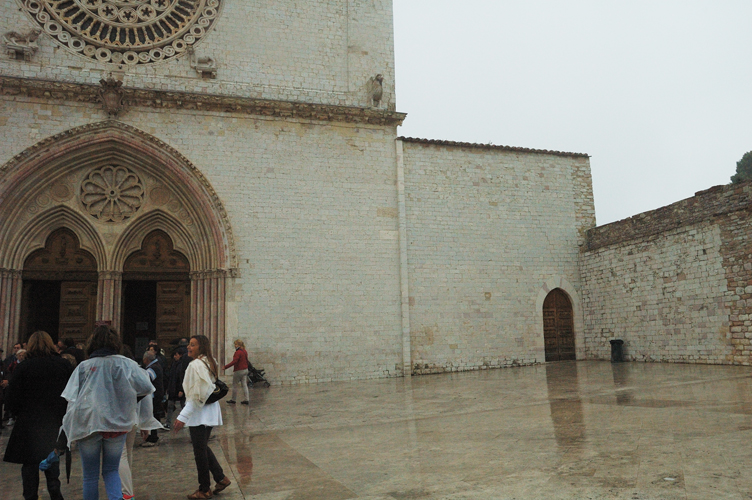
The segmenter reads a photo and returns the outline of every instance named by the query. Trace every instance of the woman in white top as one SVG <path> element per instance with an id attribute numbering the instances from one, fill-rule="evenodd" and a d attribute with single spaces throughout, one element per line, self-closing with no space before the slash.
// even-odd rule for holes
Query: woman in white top
<path id="1" fill-rule="evenodd" d="M 188 348 L 188 356 L 193 359 L 188 365 L 184 376 L 183 387 L 187 403 L 173 424 L 176 433 L 188 424 L 198 473 L 199 487 L 194 493 L 187 496 L 188 499 L 203 499 L 212 498 L 212 491 L 210 487 L 210 472 L 216 483 L 213 493 L 217 494 L 229 486 L 231 482 L 217 461 L 213 452 L 207 445 L 213 428 L 223 424 L 219 402 L 204 404 L 214 389 L 217 376 L 217 365 L 211 353 L 210 339 L 203 335 L 197 335 L 190 338 Z"/>
<path id="2" fill-rule="evenodd" d="M 136 362 L 118 354 L 121 344 L 118 334 L 108 326 L 98 326 L 87 343 L 86 353 L 90 358 L 77 366 L 61 396 L 67 400 L 68 404 L 62 427 L 68 439 L 68 443 L 77 442 L 81 457 L 83 473 L 83 500 L 98 500 L 98 478 L 100 467 L 109 500 L 118 500 L 122 499 L 121 482 L 118 469 L 126 433 L 131 430 L 136 422 L 137 399 L 152 393 L 154 389 L 147 374 Z"/>

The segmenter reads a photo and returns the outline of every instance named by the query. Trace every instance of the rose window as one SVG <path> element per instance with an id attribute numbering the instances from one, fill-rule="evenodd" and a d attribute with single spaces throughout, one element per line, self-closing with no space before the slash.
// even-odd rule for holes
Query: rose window
<path id="1" fill-rule="evenodd" d="M 88 213 L 103 222 L 120 222 L 134 215 L 143 203 L 144 187 L 137 175 L 126 168 L 115 166 L 107 166 L 90 173 L 84 180 L 81 186 L 81 193 L 80 198 Z"/>
<path id="2" fill-rule="evenodd" d="M 188 47 L 200 40 L 212 26 L 218 15 L 221 0 L 20 0 L 25 9 L 45 31 L 65 47 L 93 59 L 107 63 L 135 65 L 164 60 L 186 51 Z"/>

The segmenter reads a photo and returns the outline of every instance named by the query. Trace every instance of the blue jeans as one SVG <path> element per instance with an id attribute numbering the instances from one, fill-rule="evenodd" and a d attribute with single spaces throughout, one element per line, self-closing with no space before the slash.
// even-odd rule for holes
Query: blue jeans
<path id="1" fill-rule="evenodd" d="M 121 482 L 118 470 L 121 456 L 126 436 L 125 434 L 114 438 L 103 438 L 99 432 L 95 433 L 79 441 L 78 446 L 81 457 L 83 473 L 83 500 L 99 500 L 98 486 L 100 466 L 100 458 L 101 456 L 102 475 L 109 500 L 122 500 Z"/>

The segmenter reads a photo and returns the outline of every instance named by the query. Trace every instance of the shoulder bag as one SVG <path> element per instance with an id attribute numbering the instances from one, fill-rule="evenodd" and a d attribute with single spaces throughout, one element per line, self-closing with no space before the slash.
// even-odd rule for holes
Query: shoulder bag
<path id="1" fill-rule="evenodd" d="M 220 379 L 216 377 L 214 389 L 210 396 L 206 399 L 205 405 L 212 404 L 220 400 L 226 396 L 229 391 L 229 387 Z M 204 362 L 211 373 L 208 363 Z"/>

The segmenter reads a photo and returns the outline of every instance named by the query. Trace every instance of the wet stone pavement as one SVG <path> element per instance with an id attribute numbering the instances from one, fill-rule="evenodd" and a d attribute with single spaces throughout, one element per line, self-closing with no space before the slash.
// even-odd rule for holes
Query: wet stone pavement
<path id="1" fill-rule="evenodd" d="M 752 373 L 749 367 L 591 362 L 565 362 L 540 366 L 395 379 L 253 389 L 251 406 L 222 404 L 225 422 L 210 444 L 233 484 L 215 499 L 252 500 L 599 499 L 752 499 Z M 196 472 L 187 432 L 163 434 L 158 447 L 134 449 L 134 480 L 137 499 L 180 500 L 197 488 Z M 21 498 L 20 465 L 0 465 L 0 500 Z M 74 455 L 72 483 L 62 485 L 67 499 L 81 499 L 80 457 Z M 9 433 L 7 429 L 0 440 L 3 450 Z M 49 498 L 42 487 L 39 498 Z"/>

